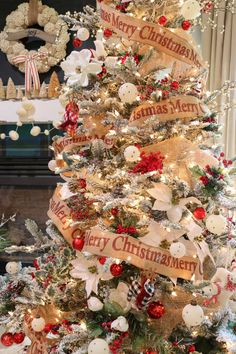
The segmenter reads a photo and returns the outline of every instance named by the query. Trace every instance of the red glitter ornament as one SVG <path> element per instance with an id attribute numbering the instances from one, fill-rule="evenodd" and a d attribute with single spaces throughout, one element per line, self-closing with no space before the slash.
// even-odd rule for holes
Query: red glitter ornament
<path id="1" fill-rule="evenodd" d="M 116 208 L 112 208 L 111 210 L 111 214 L 114 216 L 116 216 L 118 213 L 118 209 Z"/>
<path id="2" fill-rule="evenodd" d="M 196 219 L 201 220 L 205 218 L 207 213 L 206 212 L 204 208 L 200 207 L 199 207 L 195 209 L 193 213 Z"/>
<path id="3" fill-rule="evenodd" d="M 148 307 L 147 310 L 148 315 L 152 318 L 154 319 L 158 319 L 162 317 L 165 313 L 165 308 L 163 304 L 158 301 L 154 302 L 151 302 Z"/>
<path id="4" fill-rule="evenodd" d="M 75 238 L 73 241 L 72 245 L 75 250 L 80 251 L 83 249 L 84 245 L 85 242 L 83 238 Z"/>
<path id="5" fill-rule="evenodd" d="M 164 26 L 167 24 L 167 18 L 165 16 L 161 16 L 158 20 L 159 25 Z"/>
<path id="6" fill-rule="evenodd" d="M 85 179 L 82 179 L 82 178 L 78 180 L 78 183 L 81 188 L 86 189 L 87 184 Z"/>
<path id="7" fill-rule="evenodd" d="M 13 339 L 14 343 L 19 344 L 23 342 L 25 338 L 25 334 L 22 332 L 18 332 L 20 333 L 16 333 L 13 335 Z"/>
<path id="8" fill-rule="evenodd" d="M 121 264 L 112 264 L 110 267 L 110 271 L 113 276 L 116 277 L 120 276 L 122 273 L 124 269 L 123 265 Z"/>
<path id="9" fill-rule="evenodd" d="M 191 26 L 191 23 L 188 21 L 186 20 L 182 22 L 182 29 L 185 30 L 189 30 Z"/>
<path id="10" fill-rule="evenodd" d="M 103 33 L 104 37 L 107 38 L 111 37 L 113 33 L 112 30 L 111 30 L 108 28 L 106 28 Z"/>
<path id="11" fill-rule="evenodd" d="M 197 351 L 196 350 L 196 349 L 194 345 L 190 345 L 188 349 L 188 351 L 189 353 Z"/>
<path id="12" fill-rule="evenodd" d="M 148 350 L 144 353 L 147 354 L 158 354 L 159 352 L 151 350 Z"/>
<path id="13" fill-rule="evenodd" d="M 104 256 L 99 258 L 99 263 L 102 265 L 104 265 L 107 259 L 108 258 Z"/>
<path id="14" fill-rule="evenodd" d="M 83 42 L 79 39 L 78 38 L 74 38 L 73 41 L 73 46 L 74 48 L 78 48 L 81 47 Z"/>
<path id="15" fill-rule="evenodd" d="M 8 332 L 4 333 L 1 337 L 1 342 L 4 346 L 8 347 L 12 345 L 14 342 L 13 338 L 13 334 Z"/>

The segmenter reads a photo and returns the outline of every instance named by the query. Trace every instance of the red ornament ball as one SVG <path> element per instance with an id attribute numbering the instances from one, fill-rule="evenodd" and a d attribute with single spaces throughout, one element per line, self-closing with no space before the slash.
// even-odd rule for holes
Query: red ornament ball
<path id="1" fill-rule="evenodd" d="M 189 353 L 197 351 L 196 350 L 196 349 L 194 345 L 190 345 L 188 349 L 188 351 Z"/>
<path id="2" fill-rule="evenodd" d="M 162 317 L 165 313 L 165 308 L 163 304 L 158 301 L 154 302 L 151 302 L 148 307 L 147 310 L 148 315 L 152 318 L 154 319 L 158 319 Z"/>
<path id="3" fill-rule="evenodd" d="M 17 333 L 16 332 L 13 336 L 13 339 L 14 343 L 19 344 L 23 342 L 25 338 L 25 333 L 21 332 Z"/>
<path id="4" fill-rule="evenodd" d="M 73 41 L 73 46 L 74 48 L 78 48 L 81 47 L 83 42 L 79 39 L 78 38 L 74 38 Z"/>
<path id="5" fill-rule="evenodd" d="M 191 23 L 188 21 L 186 20 L 182 22 L 182 29 L 185 30 L 189 30 L 190 26 L 191 28 Z"/>
<path id="6" fill-rule="evenodd" d="M 144 353 L 147 354 L 158 354 L 159 352 L 151 350 L 148 350 Z"/>
<path id="7" fill-rule="evenodd" d="M 112 30 L 111 30 L 108 28 L 106 28 L 103 33 L 104 37 L 106 38 L 110 38 L 111 37 L 113 33 Z"/>
<path id="8" fill-rule="evenodd" d="M 116 277 L 120 276 L 122 273 L 124 269 L 123 265 L 121 264 L 112 264 L 110 267 L 110 271 L 113 276 Z"/>
<path id="9" fill-rule="evenodd" d="M 83 238 L 75 238 L 73 241 L 72 245 L 75 250 L 80 251 L 83 249 L 84 245 L 85 242 Z"/>
<path id="10" fill-rule="evenodd" d="M 114 216 L 116 216 L 118 213 L 118 209 L 116 208 L 112 208 L 111 210 L 111 214 Z"/>
<path id="11" fill-rule="evenodd" d="M 159 25 L 164 26 L 167 24 L 167 18 L 165 16 L 161 16 L 158 20 Z"/>
<path id="12" fill-rule="evenodd" d="M 104 265 L 107 259 L 108 258 L 104 256 L 99 258 L 99 263 L 102 265 Z"/>
<path id="13" fill-rule="evenodd" d="M 1 337 L 1 342 L 4 346 L 8 347 L 12 345 L 14 342 L 13 338 L 13 334 L 8 332 L 6 333 L 4 333 Z"/>
<path id="14" fill-rule="evenodd" d="M 201 207 L 199 207 L 195 209 L 193 213 L 195 218 L 199 220 L 201 220 L 205 218 L 207 214 L 205 209 Z"/>

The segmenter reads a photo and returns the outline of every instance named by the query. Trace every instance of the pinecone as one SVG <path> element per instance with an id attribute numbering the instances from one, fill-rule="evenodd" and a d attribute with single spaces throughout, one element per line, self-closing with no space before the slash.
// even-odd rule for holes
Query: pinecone
<path id="1" fill-rule="evenodd" d="M 120 186 L 116 186 L 113 191 L 112 193 L 114 197 L 118 198 L 119 197 L 124 197 L 123 188 L 121 185 Z"/>
<path id="2" fill-rule="evenodd" d="M 79 185 L 78 186 L 78 182 L 77 178 L 72 178 L 68 183 L 68 187 L 70 192 L 72 193 L 76 193 L 77 192 L 81 189 Z"/>
<path id="3" fill-rule="evenodd" d="M 151 210 L 151 216 L 156 222 L 161 221 L 165 219 L 166 219 L 166 213 L 165 211 Z"/>

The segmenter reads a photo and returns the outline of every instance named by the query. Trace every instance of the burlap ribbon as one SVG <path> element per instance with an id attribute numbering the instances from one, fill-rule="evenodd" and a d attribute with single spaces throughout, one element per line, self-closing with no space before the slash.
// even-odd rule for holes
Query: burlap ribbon
<path id="1" fill-rule="evenodd" d="M 140 19 L 135 18 L 119 12 L 113 9 L 112 7 L 101 2 L 98 7 L 101 16 L 100 22 L 104 27 L 112 29 L 117 35 L 132 41 L 142 43 L 151 46 L 164 53 L 182 62 L 184 62 L 192 66 L 203 67 L 204 63 L 200 55 L 187 40 L 181 37 L 167 28 L 165 28 L 155 23 L 146 22 Z"/>
<path id="2" fill-rule="evenodd" d="M 31 26 L 38 23 L 38 0 L 30 0 L 29 3 L 28 20 L 28 25 Z"/>
<path id="3" fill-rule="evenodd" d="M 172 171 L 174 176 L 176 176 L 185 181 L 192 187 L 194 182 L 192 174 L 189 168 L 194 165 L 197 165 L 203 169 L 206 165 L 217 166 L 218 162 L 215 158 L 199 148 L 199 147 L 187 139 L 183 137 L 175 137 L 156 144 L 145 147 L 140 149 L 146 153 L 155 152 L 159 151 L 165 156 L 164 165 L 165 167 L 169 167 Z"/>

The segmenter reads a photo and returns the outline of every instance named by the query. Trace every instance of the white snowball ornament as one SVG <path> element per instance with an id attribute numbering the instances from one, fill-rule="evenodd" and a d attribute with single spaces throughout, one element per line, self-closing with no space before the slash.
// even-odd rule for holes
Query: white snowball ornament
<path id="1" fill-rule="evenodd" d="M 102 310 L 103 306 L 103 304 L 98 298 L 94 297 L 90 297 L 87 302 L 88 306 L 88 307 L 91 311 L 96 312 Z"/>
<path id="2" fill-rule="evenodd" d="M 130 83 L 124 83 L 119 89 L 118 93 L 119 97 L 123 103 L 127 103 L 131 104 L 135 102 L 137 98 L 138 94 L 138 92 L 137 88 L 134 84 Z"/>
<path id="3" fill-rule="evenodd" d="M 112 322 L 111 327 L 113 329 L 117 330 L 121 332 L 127 332 L 129 328 L 129 326 L 128 322 L 124 316 L 119 316 L 117 319 Z"/>
<path id="4" fill-rule="evenodd" d="M 86 28 L 79 28 L 77 32 L 77 35 L 76 36 L 79 40 L 84 41 L 88 40 L 90 36 L 89 30 Z"/>
<path id="5" fill-rule="evenodd" d="M 43 317 L 37 316 L 39 317 L 34 318 L 31 323 L 31 328 L 32 326 L 33 331 L 38 332 L 42 332 L 44 330 L 46 323 Z"/>
<path id="6" fill-rule="evenodd" d="M 5 133 L 1 133 L 3 134 L 0 134 L 0 137 L 3 141 L 6 137 L 6 134 Z"/>
<path id="7" fill-rule="evenodd" d="M 22 268 L 22 266 L 20 262 L 9 262 L 7 263 L 5 268 L 7 273 L 11 275 L 17 274 Z"/>
<path id="8" fill-rule="evenodd" d="M 91 342 L 90 343 L 88 347 L 88 354 L 110 354 L 110 352 L 108 344 L 106 341 L 100 338 L 96 338 L 98 339 L 95 339 Z"/>
<path id="9" fill-rule="evenodd" d="M 200 307 L 202 306 L 197 305 L 197 303 L 193 301 L 192 303 L 185 306 L 182 312 L 182 316 L 185 323 L 187 327 L 191 327 L 200 325 L 204 319 L 204 313 L 202 308 Z"/>
<path id="10" fill-rule="evenodd" d="M 173 257 L 177 258 L 181 258 L 185 256 L 186 252 L 186 248 L 184 244 L 180 242 L 175 242 L 171 244 L 170 249 L 170 253 Z"/>
<path id="11" fill-rule="evenodd" d="M 12 130 L 9 132 L 9 138 L 10 136 L 11 140 L 16 141 L 19 139 L 19 135 L 16 131 Z"/>
<path id="12" fill-rule="evenodd" d="M 48 136 L 50 132 L 48 131 L 50 130 L 45 129 L 44 132 L 45 135 Z"/>
<path id="13" fill-rule="evenodd" d="M 53 171 L 54 172 L 56 170 L 57 166 L 56 160 L 51 160 L 48 162 L 48 166 L 49 170 Z"/>
<path id="14" fill-rule="evenodd" d="M 38 126 L 35 126 L 31 129 L 30 134 L 33 136 L 38 136 L 40 134 L 41 130 L 42 129 Z"/>
<path id="15" fill-rule="evenodd" d="M 124 156 L 126 161 L 131 162 L 135 162 L 139 160 L 140 158 L 140 150 L 135 146 L 131 146 L 127 147 L 124 151 Z"/>
<path id="16" fill-rule="evenodd" d="M 212 233 L 219 236 L 226 232 L 227 228 L 227 221 L 225 217 L 221 215 L 210 215 L 206 220 L 206 228 Z"/>
<path id="17" fill-rule="evenodd" d="M 200 6 L 198 1 L 194 0 L 188 0 L 184 2 L 182 7 L 180 13 L 185 19 L 192 20 L 200 16 L 201 12 L 201 6 Z"/>

